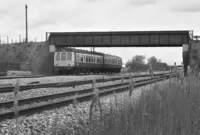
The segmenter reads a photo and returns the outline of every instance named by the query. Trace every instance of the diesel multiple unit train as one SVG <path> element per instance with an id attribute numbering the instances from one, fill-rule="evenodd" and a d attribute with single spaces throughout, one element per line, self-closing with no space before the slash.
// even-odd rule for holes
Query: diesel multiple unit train
<path id="1" fill-rule="evenodd" d="M 122 60 L 120 57 L 112 55 L 104 54 L 102 53 L 89 51 L 71 48 L 62 48 L 57 50 L 56 51 L 54 54 L 54 70 L 56 74 L 76 74 L 83 73 L 87 74 L 94 73 L 92 74 L 105 73 L 119 73 L 122 67 Z"/>

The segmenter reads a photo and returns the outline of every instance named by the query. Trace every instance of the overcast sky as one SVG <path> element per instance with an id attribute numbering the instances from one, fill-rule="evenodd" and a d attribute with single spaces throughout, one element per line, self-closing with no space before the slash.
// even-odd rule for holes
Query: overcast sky
<path id="1" fill-rule="evenodd" d="M 0 24 L 0 35 L 5 41 L 7 36 L 18 41 L 18 34 L 25 35 L 25 11 L 24 7 L 26 3 L 28 6 L 29 34 L 29 39 L 33 40 L 35 38 L 38 40 L 45 39 L 45 32 L 54 32 L 85 31 L 121 31 L 125 30 L 129 31 L 152 30 L 194 30 L 194 34 L 200 35 L 200 0 L 0 0 L 0 15 L 1 19 Z M 147 57 L 154 56 L 169 64 L 176 62 L 179 64 L 182 60 L 182 48 L 105 48 L 96 49 L 96 50 L 121 56 L 125 62 L 134 55 L 139 54 L 145 55 Z"/>

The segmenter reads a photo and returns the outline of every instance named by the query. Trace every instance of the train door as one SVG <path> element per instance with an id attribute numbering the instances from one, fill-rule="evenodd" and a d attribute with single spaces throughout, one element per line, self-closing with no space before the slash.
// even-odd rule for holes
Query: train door
<path id="1" fill-rule="evenodd" d="M 66 62 L 67 66 L 74 66 L 75 64 L 75 58 L 74 54 L 75 56 L 74 52 L 66 52 L 66 56 L 67 56 Z"/>

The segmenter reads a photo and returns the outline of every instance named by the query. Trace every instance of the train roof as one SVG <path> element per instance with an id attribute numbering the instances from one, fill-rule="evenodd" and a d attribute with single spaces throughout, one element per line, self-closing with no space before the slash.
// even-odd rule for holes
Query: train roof
<path id="1" fill-rule="evenodd" d="M 121 57 L 113 55 L 107 54 L 103 54 L 107 57 L 109 57 L 120 58 L 121 60 Z"/>
<path id="2" fill-rule="evenodd" d="M 56 50 L 56 52 L 61 51 L 73 51 L 77 53 L 86 53 L 90 54 L 103 55 L 109 57 L 120 58 L 121 60 L 121 57 L 113 55 L 101 53 L 101 52 L 90 51 L 86 50 L 79 49 L 66 47 L 62 47 L 64 48 L 60 48 Z"/>
<path id="3" fill-rule="evenodd" d="M 85 50 L 72 48 L 64 47 L 65 48 L 60 48 L 56 50 L 56 52 L 59 51 L 64 51 L 64 50 L 68 51 L 72 51 L 78 53 L 85 53 L 90 54 L 103 55 L 103 53 L 92 51 Z"/>

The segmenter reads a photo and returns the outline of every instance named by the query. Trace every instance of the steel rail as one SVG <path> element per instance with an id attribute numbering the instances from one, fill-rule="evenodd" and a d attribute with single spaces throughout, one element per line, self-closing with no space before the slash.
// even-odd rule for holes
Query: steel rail
<path id="1" fill-rule="evenodd" d="M 0 77 L 0 80 L 13 79 L 17 79 L 30 78 L 37 78 L 48 77 L 52 77 L 50 76 L 37 75 L 35 76 L 6 76 Z"/>
<path id="2" fill-rule="evenodd" d="M 22 79 L 25 78 L 23 79 L 30 78 L 39 78 L 50 77 L 65 76 L 67 75 L 33 75 L 31 76 L 4 76 L 0 77 L 0 80 L 13 79 Z M 111 74 L 109 75 L 108 73 L 108 76 L 114 76 L 126 74 L 127 73 L 120 73 L 116 74 Z M 155 75 L 158 74 L 164 74 L 162 73 L 158 72 L 160 73 L 155 73 Z M 79 76 L 85 76 L 83 75 L 78 75 Z M 76 75 L 72 75 L 72 76 L 76 76 Z M 167 73 L 169 73 L 168 71 Z M 94 75 L 93 73 L 92 75 Z M 101 75 L 103 75 L 102 73 Z"/>

